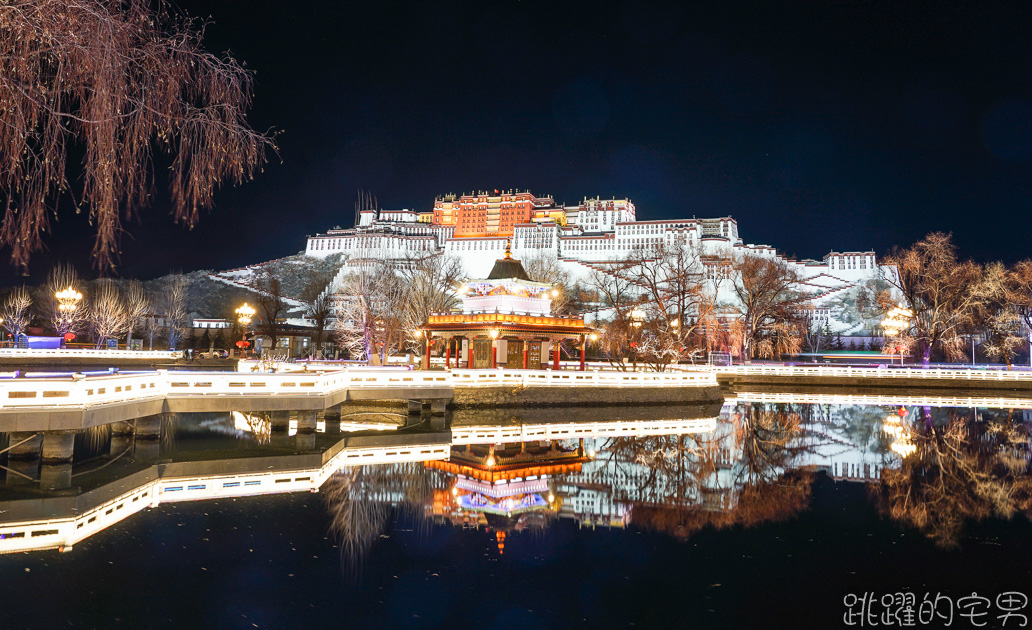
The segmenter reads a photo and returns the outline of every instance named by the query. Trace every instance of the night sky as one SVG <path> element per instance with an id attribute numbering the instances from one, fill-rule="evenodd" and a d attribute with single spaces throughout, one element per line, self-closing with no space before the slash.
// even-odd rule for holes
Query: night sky
<path id="1" fill-rule="evenodd" d="M 770 244 L 789 255 L 819 258 L 830 250 L 874 249 L 880 254 L 936 230 L 953 231 L 963 254 L 979 260 L 1027 258 L 1032 200 L 1032 4 L 974 2 L 729 2 L 670 4 L 538 1 L 458 2 L 313 2 L 188 0 L 177 4 L 190 15 L 209 18 L 207 49 L 230 52 L 257 73 L 252 126 L 279 129 L 281 153 L 254 182 L 219 192 L 215 208 L 192 233 L 173 225 L 162 194 L 140 220 L 130 223 L 121 261 L 122 275 L 150 278 L 175 269 L 227 269 L 299 252 L 307 234 L 351 225 L 357 188 L 373 192 L 385 208 L 429 209 L 436 194 L 500 188 L 526 188 L 571 204 L 586 196 L 631 197 L 641 219 L 733 215 L 746 242 Z M 32 276 L 41 275 L 54 259 L 70 259 L 86 271 L 92 239 L 84 220 L 64 220 L 55 227 L 50 249 L 33 260 Z"/>

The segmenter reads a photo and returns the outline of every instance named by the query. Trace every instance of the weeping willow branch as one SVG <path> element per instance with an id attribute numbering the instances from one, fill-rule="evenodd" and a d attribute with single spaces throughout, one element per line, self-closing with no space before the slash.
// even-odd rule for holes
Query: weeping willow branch
<path id="1" fill-rule="evenodd" d="M 96 267 L 105 272 L 115 267 L 123 221 L 144 206 L 152 185 L 154 149 L 158 148 L 171 162 L 168 179 L 175 220 L 192 228 L 201 209 L 210 208 L 214 191 L 224 179 L 237 184 L 252 178 L 265 162 L 267 149 L 276 150 L 271 137 L 251 129 L 244 118 L 252 98 L 252 75 L 230 56 L 217 57 L 201 49 L 204 25 L 175 12 L 166 1 L 128 0 L 121 2 L 98 0 L 1 0 L 0 5 L 0 199 L 5 212 L 0 231 L 0 244 L 11 248 L 12 262 L 26 269 L 31 254 L 40 249 L 51 218 L 56 216 L 60 196 L 73 194 L 77 209 L 85 208 L 96 231 L 93 256 Z M 83 160 L 69 178 L 69 147 Z M 70 179 L 82 182 L 73 190 Z"/>

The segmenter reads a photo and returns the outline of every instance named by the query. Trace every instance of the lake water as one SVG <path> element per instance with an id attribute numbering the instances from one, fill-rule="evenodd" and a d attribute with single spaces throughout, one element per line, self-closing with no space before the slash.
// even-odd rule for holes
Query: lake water
<path id="1" fill-rule="evenodd" d="M 1029 469 L 1029 411 L 1021 408 L 937 406 L 929 399 L 865 400 L 843 396 L 805 404 L 796 396 L 739 395 L 721 407 L 593 410 L 588 418 L 549 410 L 449 416 L 452 445 L 442 458 L 345 467 L 319 485 L 319 491 L 295 491 L 331 454 L 407 434 L 411 445 L 440 438 L 441 426 L 398 427 L 404 420 L 390 413 L 345 415 L 343 426 L 321 424 L 314 436 L 272 432 L 266 418 L 233 413 L 166 417 L 160 440 L 140 440 L 97 429 L 76 438 L 75 464 L 53 491 L 8 472 L 0 489 L 0 549 L 34 539 L 3 537 L 19 523 L 64 523 L 97 507 L 124 502 L 126 515 L 101 515 L 95 530 L 63 553 L 54 548 L 0 555 L 0 628 L 311 628 L 816 627 L 898 625 L 924 627 L 1019 627 L 1032 586 L 1032 482 Z M 592 430 L 589 436 L 538 440 L 572 420 Z M 11 467 L 37 479 L 44 472 L 38 463 L 15 463 Z M 253 491 L 230 484 L 258 479 Z"/>

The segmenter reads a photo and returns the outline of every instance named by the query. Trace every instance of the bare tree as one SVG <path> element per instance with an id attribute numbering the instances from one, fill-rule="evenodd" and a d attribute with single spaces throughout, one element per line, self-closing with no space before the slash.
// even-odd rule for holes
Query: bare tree
<path id="1" fill-rule="evenodd" d="M 109 280 L 101 280 L 91 295 L 88 307 L 88 315 L 97 349 L 101 348 L 107 339 L 116 338 L 128 328 L 128 311 L 125 300 L 117 285 Z"/>
<path id="2" fill-rule="evenodd" d="M 256 329 L 263 335 L 269 337 L 270 343 L 269 354 L 275 357 L 279 336 L 279 320 L 283 318 L 286 312 L 286 304 L 282 301 L 280 280 L 267 269 L 260 269 L 252 275 L 250 285 L 254 291 L 258 318 Z"/>
<path id="3" fill-rule="evenodd" d="M 896 295 L 900 296 L 913 316 L 903 334 L 915 343 L 926 368 L 929 364 L 933 351 L 941 351 L 949 358 L 962 356 L 964 344 L 963 333 L 980 298 L 974 289 L 981 276 L 980 266 L 972 262 L 958 260 L 956 248 L 949 234 L 932 233 L 909 248 L 893 251 L 888 257 L 883 278 L 893 286 L 893 291 L 884 291 L 880 298 L 885 311 L 892 307 Z"/>
<path id="4" fill-rule="evenodd" d="M 392 352 L 400 350 L 407 344 L 410 331 L 406 326 L 405 303 L 407 292 L 405 284 L 388 261 L 381 261 L 371 268 L 359 270 L 344 277 L 335 296 L 335 313 L 338 343 L 352 355 L 360 357 L 374 365 L 383 365 Z"/>
<path id="5" fill-rule="evenodd" d="M 743 358 L 748 360 L 755 355 L 769 357 L 798 352 L 802 336 L 799 315 L 810 297 L 798 290 L 798 284 L 801 279 L 797 272 L 781 259 L 750 254 L 737 256 L 732 260 L 733 277 L 731 285 L 736 302 L 730 306 L 737 314 L 741 327 L 740 334 L 736 335 Z"/>
<path id="6" fill-rule="evenodd" d="M 404 266 L 398 271 L 405 294 L 401 299 L 404 310 L 404 318 L 400 325 L 406 330 L 414 331 L 428 322 L 430 315 L 449 311 L 458 304 L 455 289 L 466 275 L 460 258 L 436 254 L 417 259 Z M 424 350 L 421 343 L 415 343 L 417 354 L 422 354 Z M 410 335 L 408 339 L 416 339 Z"/>
<path id="7" fill-rule="evenodd" d="M 330 295 L 330 284 L 335 273 L 331 270 L 323 273 L 316 273 L 311 275 L 308 282 L 301 292 L 301 299 L 308 304 L 305 309 L 305 317 L 314 323 L 312 351 L 316 357 L 322 358 L 322 343 L 329 320 L 333 313 L 333 307 Z"/>
<path id="8" fill-rule="evenodd" d="M 83 285 L 74 267 L 66 263 L 59 263 L 51 269 L 36 302 L 43 318 L 49 322 L 58 336 L 62 336 L 69 332 L 74 333 L 79 331 L 85 319 L 85 311 L 80 304 L 76 303 L 73 308 L 60 308 L 61 304 L 56 295 L 60 291 L 70 289 L 81 294 Z"/>
<path id="9" fill-rule="evenodd" d="M 24 286 L 19 286 L 10 291 L 0 307 L 0 315 L 4 327 L 11 335 L 15 341 L 29 323 L 31 315 L 32 298 L 28 289 Z"/>
<path id="10" fill-rule="evenodd" d="M 623 357 L 630 358 L 635 367 L 637 359 L 635 350 L 640 333 L 640 327 L 632 315 L 637 304 L 640 291 L 630 278 L 629 274 L 623 272 L 634 264 L 626 261 L 609 265 L 604 268 L 593 268 L 590 277 L 590 284 L 596 295 L 596 301 L 609 316 L 595 321 L 600 333 L 599 348 L 613 366 L 624 369 Z"/>
<path id="11" fill-rule="evenodd" d="M 142 283 L 137 280 L 130 280 L 126 288 L 124 297 L 126 312 L 126 331 L 127 335 L 126 344 L 127 350 L 131 344 L 133 333 L 137 325 L 141 324 L 142 320 L 148 313 L 150 309 L 150 301 Z"/>
<path id="12" fill-rule="evenodd" d="M 532 281 L 550 284 L 556 289 L 556 294 L 552 297 L 551 304 L 552 313 L 558 315 L 569 314 L 576 311 L 577 291 L 570 272 L 565 269 L 554 254 L 542 252 L 523 259 L 520 261 Z"/>
<path id="13" fill-rule="evenodd" d="M 274 148 L 271 138 L 252 130 L 244 120 L 252 94 L 251 77 L 231 56 L 215 56 L 200 48 L 204 26 L 178 13 L 170 2 L 139 0 L 112 2 L 101 0 L 26 0 L 5 3 L 0 9 L 0 189 L 7 203 L 0 241 L 12 249 L 12 262 L 26 268 L 30 254 L 42 247 L 41 236 L 48 228 L 48 214 L 57 212 L 60 195 L 72 189 L 71 179 L 83 181 L 75 201 L 88 209 L 97 231 L 93 255 L 98 268 L 111 269 L 117 256 L 122 215 L 129 216 L 144 205 L 151 187 L 154 147 L 170 156 L 169 184 L 175 219 L 190 227 L 197 221 L 200 209 L 211 207 L 212 195 L 222 179 L 240 183 L 251 178 L 264 162 L 267 149 Z M 68 176 L 69 144 L 81 144 L 85 149 L 80 170 Z"/>
<path id="14" fill-rule="evenodd" d="M 973 291 L 977 298 L 973 307 L 968 333 L 972 340 L 981 335 L 983 350 L 989 357 L 1004 361 L 1010 370 L 1014 358 L 1027 341 L 1025 320 L 1018 306 L 1010 301 L 1014 291 L 1015 273 L 1009 270 L 1001 262 L 992 262 L 985 267 L 979 280 Z"/>
<path id="15" fill-rule="evenodd" d="M 179 274 L 171 274 L 164 279 L 156 305 L 158 314 L 163 321 L 162 327 L 169 344 L 170 349 L 174 350 L 185 335 L 188 323 L 187 319 L 186 302 L 188 285 L 186 276 Z"/>

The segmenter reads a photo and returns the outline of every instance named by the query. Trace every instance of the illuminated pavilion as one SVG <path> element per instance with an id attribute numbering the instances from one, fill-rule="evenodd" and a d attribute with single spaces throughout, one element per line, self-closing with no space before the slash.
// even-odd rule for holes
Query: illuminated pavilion
<path id="1" fill-rule="evenodd" d="M 586 337 L 592 331 L 584 325 L 583 317 L 552 316 L 551 305 L 556 290 L 548 284 L 531 280 L 519 260 L 512 258 L 508 243 L 503 258 L 497 261 L 486 279 L 471 281 L 461 291 L 462 311 L 431 315 L 420 330 L 424 333 L 428 358 L 434 340 L 441 339 L 445 344 L 445 368 L 451 368 L 454 356 L 454 366 L 481 369 L 503 367 L 514 369 L 547 369 L 549 352 L 552 356 L 552 369 L 559 370 L 560 345 L 563 340 L 573 340 L 580 349 L 580 370 L 585 368 Z"/>

